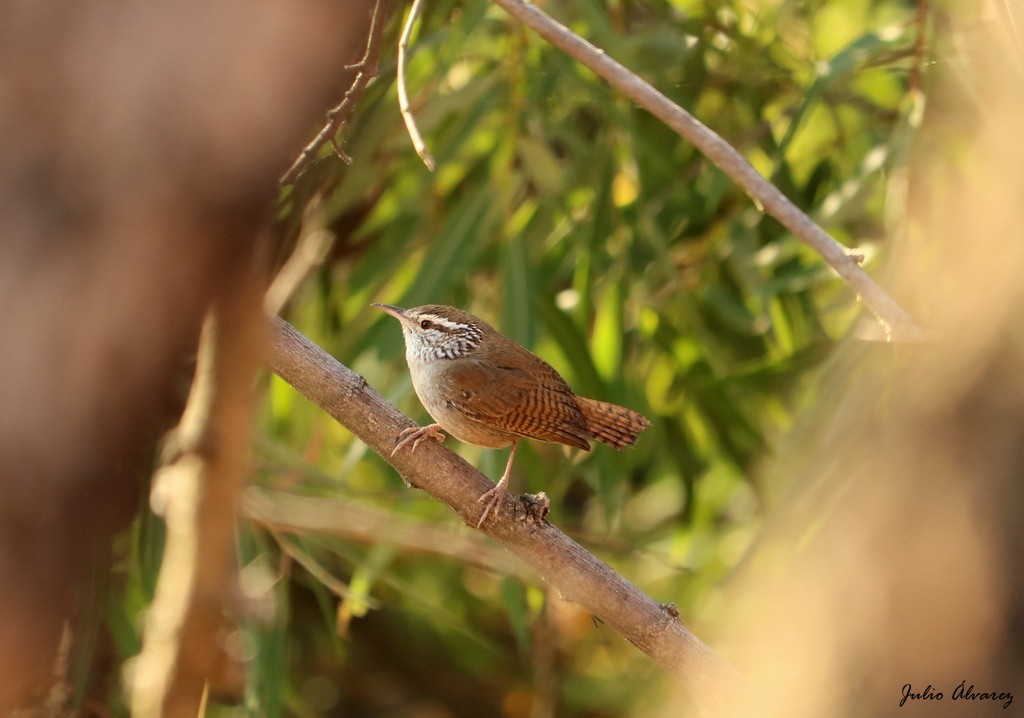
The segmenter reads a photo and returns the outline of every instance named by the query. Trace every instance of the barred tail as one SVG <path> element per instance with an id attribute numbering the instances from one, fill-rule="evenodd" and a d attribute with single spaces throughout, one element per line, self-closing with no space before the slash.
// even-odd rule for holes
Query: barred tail
<path id="1" fill-rule="evenodd" d="M 577 402 L 581 412 L 586 420 L 589 430 L 593 437 L 619 450 L 623 450 L 634 443 L 639 435 L 650 423 L 646 417 L 628 408 L 609 403 L 578 397 Z"/>

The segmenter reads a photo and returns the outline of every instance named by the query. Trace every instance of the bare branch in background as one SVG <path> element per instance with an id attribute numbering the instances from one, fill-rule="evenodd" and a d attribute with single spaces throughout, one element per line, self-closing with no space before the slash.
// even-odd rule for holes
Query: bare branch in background
<path id="1" fill-rule="evenodd" d="M 358 70 L 340 103 L 327 112 L 327 120 L 321 129 L 296 158 L 279 181 L 282 186 L 294 183 L 313 161 L 321 147 L 330 142 L 344 162 L 348 156 L 336 145 L 335 136 L 352 112 L 355 104 L 369 83 L 378 73 L 378 60 L 380 40 L 386 17 L 381 5 L 384 0 L 376 0 L 372 13 L 371 25 L 363 55 L 359 61 L 349 69 Z"/>
<path id="2" fill-rule="evenodd" d="M 819 254 L 854 291 L 885 328 L 889 338 L 895 340 L 919 340 L 923 334 L 908 313 L 861 268 L 849 251 L 829 235 L 774 185 L 757 172 L 751 164 L 721 137 L 659 91 L 601 50 L 552 19 L 526 0 L 492 0 L 499 6 L 557 48 L 582 63 L 617 90 L 623 93 L 694 145 L 739 186 L 763 209 Z"/>

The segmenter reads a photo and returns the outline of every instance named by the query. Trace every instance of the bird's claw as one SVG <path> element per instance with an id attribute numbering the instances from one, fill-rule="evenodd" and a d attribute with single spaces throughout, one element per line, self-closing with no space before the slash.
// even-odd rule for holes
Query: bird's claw
<path id="1" fill-rule="evenodd" d="M 422 427 L 409 427 L 405 429 L 400 433 L 398 441 L 391 454 L 391 458 L 399 451 L 411 443 L 412 445 L 410 451 L 415 453 L 415 450 L 422 440 L 428 437 L 433 438 L 440 442 L 444 441 L 445 437 L 439 424 L 432 424 Z"/>
<path id="2" fill-rule="evenodd" d="M 479 497 L 478 502 L 486 504 L 477 523 L 477 529 L 481 528 L 484 523 L 489 516 L 497 517 L 500 512 L 500 504 L 506 493 L 505 486 L 500 483 Z"/>

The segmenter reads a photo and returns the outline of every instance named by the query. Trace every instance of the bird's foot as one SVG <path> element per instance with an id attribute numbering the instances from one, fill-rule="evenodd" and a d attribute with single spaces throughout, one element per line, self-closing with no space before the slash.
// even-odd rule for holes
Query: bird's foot
<path id="1" fill-rule="evenodd" d="M 440 442 L 444 441 L 445 435 L 441 433 L 442 427 L 437 422 L 423 427 L 409 427 L 403 430 L 398 437 L 398 441 L 391 454 L 392 458 L 399 451 L 411 443 L 412 445 L 410 451 L 414 452 L 417 446 L 426 438 L 433 438 Z"/>
<path id="2" fill-rule="evenodd" d="M 482 495 L 477 501 L 485 504 L 483 511 L 477 523 L 477 528 L 480 528 L 489 516 L 497 517 L 500 512 L 500 503 L 504 499 L 506 492 L 505 485 L 500 481 L 496 486 Z"/>
<path id="3" fill-rule="evenodd" d="M 476 502 L 483 504 L 483 513 L 480 514 L 480 519 L 476 523 L 477 530 L 481 526 L 488 516 L 492 516 L 497 519 L 500 512 L 501 514 L 502 502 L 505 498 L 505 489 L 509 483 L 508 473 L 495 485 L 495 488 L 482 495 Z"/>

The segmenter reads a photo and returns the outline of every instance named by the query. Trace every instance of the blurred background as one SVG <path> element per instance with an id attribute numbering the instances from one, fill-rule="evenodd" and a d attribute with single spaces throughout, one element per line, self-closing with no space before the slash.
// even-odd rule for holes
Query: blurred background
<path id="1" fill-rule="evenodd" d="M 548 493 L 553 521 L 654 598 L 678 605 L 683 622 L 752 677 L 753 715 L 895 715 L 903 684 L 953 682 L 938 709 L 975 716 L 948 698 L 961 678 L 1024 695 L 1015 609 L 1020 465 L 1019 316 L 1016 141 L 1012 128 L 1021 69 L 1014 3 L 988 2 L 965 23 L 957 7 L 912 0 L 545 2 L 540 7 L 644 78 L 719 133 L 839 241 L 864 255 L 866 266 L 924 326 L 941 329 L 941 342 L 909 347 L 879 343 L 855 297 L 821 260 L 757 207 L 691 146 L 486 1 L 427 2 L 413 41 L 407 78 L 415 117 L 439 168 L 430 174 L 415 154 L 397 109 L 394 51 L 406 7 L 393 8 L 384 31 L 379 76 L 364 92 L 338 140 L 351 165 L 327 148 L 293 186 L 249 188 L 253 208 L 263 188 L 277 263 L 300 245 L 316 247 L 321 259 L 281 314 L 422 424 L 428 418 L 413 394 L 398 325 L 367 305 L 447 303 L 477 314 L 551 363 L 578 392 L 645 412 L 653 424 L 632 450 L 579 452 L 533 442 L 520 448 L 510 490 Z M 549 593 L 534 575 L 427 495 L 408 489 L 385 462 L 275 376 L 262 382 L 251 482 L 238 531 L 241 585 L 254 608 L 235 639 L 250 671 L 245 691 L 211 702 L 209 716 L 609 717 L 695 714 L 694 706 L 648 658 L 587 613 Z M 124 678 L 141 646 L 141 617 L 152 599 L 163 541 L 162 523 L 144 509 L 116 539 L 110 563 L 89 583 L 61 687 L 69 715 L 125 715 Z M 316 127 L 317 109 L 308 97 L 285 147 L 274 147 L 280 173 Z M 447 443 L 494 479 L 507 453 Z M 316 84 L 322 111 L 345 92 L 340 73 Z M 228 157 L 261 152 L 240 126 Z M 338 56 L 349 62 L 360 54 L 362 32 Z"/>

